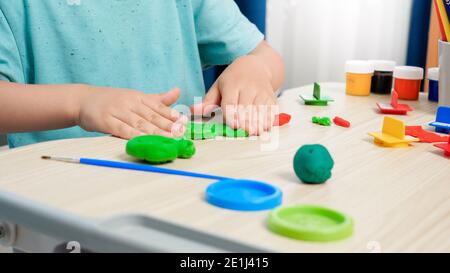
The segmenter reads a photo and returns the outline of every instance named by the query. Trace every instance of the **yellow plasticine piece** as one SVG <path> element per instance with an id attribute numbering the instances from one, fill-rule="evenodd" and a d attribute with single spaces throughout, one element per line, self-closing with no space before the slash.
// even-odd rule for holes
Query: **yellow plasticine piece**
<path id="1" fill-rule="evenodd" d="M 410 143 L 420 141 L 416 138 L 408 137 L 405 134 L 405 123 L 402 121 L 394 118 L 388 117 L 384 118 L 382 133 L 368 133 L 375 138 L 374 143 L 381 146 L 393 148 L 402 148 L 409 147 Z"/>

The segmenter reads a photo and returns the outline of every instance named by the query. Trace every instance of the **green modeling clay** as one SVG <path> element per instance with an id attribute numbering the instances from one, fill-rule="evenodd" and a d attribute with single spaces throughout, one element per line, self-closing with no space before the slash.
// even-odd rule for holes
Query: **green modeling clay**
<path id="1" fill-rule="evenodd" d="M 249 135 L 245 130 L 241 129 L 235 130 L 225 124 L 217 124 L 217 134 L 225 137 L 244 138 L 249 136 Z"/>
<path id="2" fill-rule="evenodd" d="M 219 123 L 201 123 L 189 122 L 186 127 L 185 138 L 195 140 L 212 139 L 218 136 L 231 137 L 238 138 L 249 137 L 248 133 L 242 129 L 235 130 L 227 125 Z"/>
<path id="3" fill-rule="evenodd" d="M 334 161 L 327 149 L 321 145 L 305 145 L 300 148 L 297 152 L 294 158 L 293 164 L 294 170 L 296 174 L 300 180 L 307 184 L 321 184 L 326 182 L 331 176 L 331 172 L 334 166 Z"/>
<path id="4" fill-rule="evenodd" d="M 189 122 L 186 126 L 186 128 L 185 137 L 189 139 L 196 140 L 212 139 L 216 137 L 217 135 L 216 129 L 216 125 L 214 124 Z"/>
<path id="5" fill-rule="evenodd" d="M 147 135 L 145 136 L 141 136 L 131 139 L 126 146 L 126 153 L 138 159 L 147 161 L 154 164 L 160 164 L 169 162 L 174 160 L 177 158 L 190 158 L 194 155 L 196 150 L 193 141 L 182 139 L 176 139 L 153 135 Z"/>
<path id="6" fill-rule="evenodd" d="M 330 118 L 328 117 L 322 117 L 324 118 L 317 117 L 313 117 L 312 120 L 313 123 L 318 124 L 324 126 L 331 126 L 332 123 Z"/>

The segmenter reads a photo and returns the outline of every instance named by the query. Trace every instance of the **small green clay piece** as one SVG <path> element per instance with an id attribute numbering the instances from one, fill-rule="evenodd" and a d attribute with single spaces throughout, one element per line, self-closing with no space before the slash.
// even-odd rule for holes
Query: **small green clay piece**
<path id="1" fill-rule="evenodd" d="M 241 129 L 235 130 L 225 124 L 219 123 L 199 123 L 191 122 L 187 124 L 186 129 L 185 138 L 189 139 L 196 140 L 212 139 L 218 136 L 230 137 L 235 138 L 244 138 L 250 136 L 245 130 Z"/>
<path id="2" fill-rule="evenodd" d="M 214 139 L 217 135 L 216 128 L 216 124 L 203 123 L 189 122 L 186 126 L 185 138 L 195 140 Z"/>
<path id="3" fill-rule="evenodd" d="M 326 182 L 331 176 L 331 172 L 334 166 L 334 161 L 327 149 L 321 145 L 305 145 L 300 148 L 297 152 L 294 158 L 293 164 L 294 170 L 299 179 L 303 182 L 307 184 L 322 184 Z"/>
<path id="4" fill-rule="evenodd" d="M 313 123 L 318 124 L 322 126 L 331 126 L 332 122 L 330 118 L 328 117 L 313 117 L 312 120 Z"/>
<path id="5" fill-rule="evenodd" d="M 170 162 L 178 158 L 190 158 L 194 155 L 196 150 L 193 141 L 182 139 L 176 139 L 153 135 L 146 135 L 134 138 L 129 141 L 126 146 L 126 150 L 127 154 L 134 157 L 148 162 L 154 164 L 160 164 Z"/>
<path id="6" fill-rule="evenodd" d="M 235 130 L 225 124 L 217 124 L 218 131 L 218 135 L 225 136 L 223 137 L 238 138 L 244 138 L 249 136 L 249 135 L 245 130 L 241 129 Z"/>

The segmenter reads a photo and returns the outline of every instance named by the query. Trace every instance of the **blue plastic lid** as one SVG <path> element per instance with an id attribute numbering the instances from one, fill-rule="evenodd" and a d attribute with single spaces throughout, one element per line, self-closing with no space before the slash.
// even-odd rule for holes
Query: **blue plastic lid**
<path id="1" fill-rule="evenodd" d="M 231 210 L 246 211 L 253 211 L 270 210 L 282 204 L 282 193 L 279 188 L 266 183 L 256 181 L 244 180 L 222 180 L 209 186 L 206 191 L 206 201 L 212 205 Z"/>

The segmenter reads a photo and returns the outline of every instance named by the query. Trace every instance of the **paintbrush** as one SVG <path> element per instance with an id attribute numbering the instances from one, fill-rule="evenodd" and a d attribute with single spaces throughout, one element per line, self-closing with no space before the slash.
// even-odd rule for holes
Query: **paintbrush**
<path id="1" fill-rule="evenodd" d="M 51 160 L 63 162 L 80 164 L 96 166 L 112 168 L 131 170 L 147 172 L 166 174 L 180 176 L 199 178 L 205 179 L 218 180 L 227 180 L 232 178 L 223 177 L 206 174 L 190 172 L 165 168 L 157 167 L 149 165 L 133 163 L 112 161 L 95 159 L 85 158 L 55 157 L 57 156 L 42 156 L 41 158 L 45 160 Z"/>

